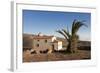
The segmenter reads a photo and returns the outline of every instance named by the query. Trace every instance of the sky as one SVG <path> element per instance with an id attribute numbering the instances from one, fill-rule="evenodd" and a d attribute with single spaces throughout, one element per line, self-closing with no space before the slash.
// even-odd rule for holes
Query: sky
<path id="1" fill-rule="evenodd" d="M 91 13 L 87 13 L 71 12 L 62 12 L 58 11 L 60 12 L 56 11 L 41 11 L 37 10 L 39 11 L 35 10 L 23 10 L 23 33 L 34 34 L 38 34 L 40 31 L 42 34 L 49 35 L 55 35 L 53 36 L 63 37 L 62 35 L 56 32 L 56 30 L 64 28 L 65 29 L 67 29 L 68 26 L 70 32 L 72 24 L 72 23 L 74 19 L 80 20 L 81 21 L 85 21 L 84 23 L 89 27 L 82 26 L 79 30 L 77 34 L 79 35 L 80 40 L 89 41 L 91 40 Z"/>

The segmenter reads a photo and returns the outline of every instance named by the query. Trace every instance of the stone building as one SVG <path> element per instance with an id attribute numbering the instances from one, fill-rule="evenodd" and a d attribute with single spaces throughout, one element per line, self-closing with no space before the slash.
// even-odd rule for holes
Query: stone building
<path id="1" fill-rule="evenodd" d="M 48 53 L 50 53 L 54 50 L 61 50 L 62 48 L 62 42 L 57 40 L 55 36 L 50 36 L 44 35 L 40 33 L 39 34 L 33 37 L 33 41 L 32 48 L 34 50 L 38 53 L 40 53 L 40 51 L 43 51 L 48 50 Z"/>

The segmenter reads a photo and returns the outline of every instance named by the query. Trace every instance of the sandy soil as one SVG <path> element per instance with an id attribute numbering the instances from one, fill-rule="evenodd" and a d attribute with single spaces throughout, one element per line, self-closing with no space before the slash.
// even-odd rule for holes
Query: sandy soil
<path id="1" fill-rule="evenodd" d="M 30 51 L 27 51 L 23 52 L 23 62 L 35 62 L 48 61 L 55 61 L 68 60 L 82 60 L 91 59 L 91 52 L 90 51 L 82 50 L 78 50 L 78 52 L 77 53 L 69 54 L 58 53 L 44 54 L 31 54 Z"/>

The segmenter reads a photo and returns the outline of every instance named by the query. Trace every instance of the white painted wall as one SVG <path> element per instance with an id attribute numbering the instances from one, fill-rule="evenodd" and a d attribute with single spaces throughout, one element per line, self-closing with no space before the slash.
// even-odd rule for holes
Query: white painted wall
<path id="1" fill-rule="evenodd" d="M 58 50 L 61 50 L 62 48 L 62 42 L 59 41 L 58 44 Z"/>
<path id="2" fill-rule="evenodd" d="M 55 39 L 56 41 L 56 39 L 55 35 L 52 39 L 52 43 Z"/>

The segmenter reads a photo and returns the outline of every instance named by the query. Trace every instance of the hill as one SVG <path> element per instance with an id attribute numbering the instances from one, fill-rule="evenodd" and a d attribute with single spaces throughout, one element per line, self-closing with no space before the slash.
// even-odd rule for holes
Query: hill
<path id="1" fill-rule="evenodd" d="M 31 34 L 23 34 L 23 47 L 30 47 L 31 48 L 33 43 L 32 38 L 37 35 Z M 78 43 L 78 48 L 85 49 L 86 49 L 90 50 L 91 48 L 91 42 L 89 41 L 81 41 L 81 39 Z M 63 38 L 59 37 L 57 37 L 57 40 L 63 41 L 62 42 L 63 45 L 61 46 L 66 47 L 68 43 L 69 42 L 65 42 L 67 41 Z"/>

